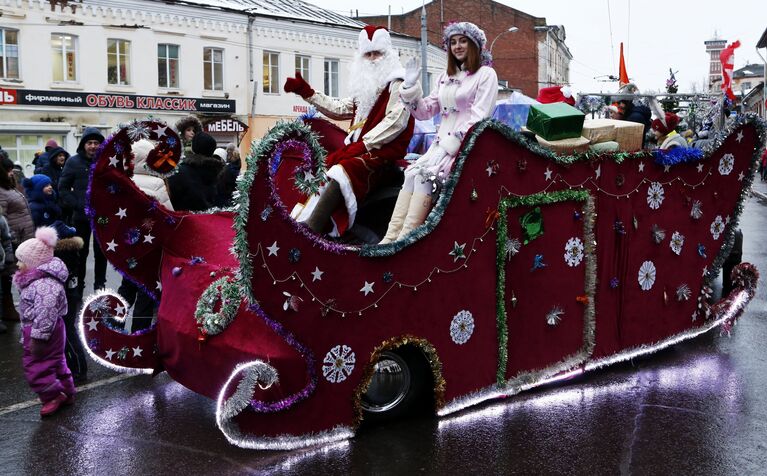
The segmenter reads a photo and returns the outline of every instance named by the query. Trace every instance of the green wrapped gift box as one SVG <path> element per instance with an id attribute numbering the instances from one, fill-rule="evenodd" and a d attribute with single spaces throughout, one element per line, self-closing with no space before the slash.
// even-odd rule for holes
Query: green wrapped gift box
<path id="1" fill-rule="evenodd" d="M 548 141 L 579 137 L 581 136 L 585 115 L 577 109 L 563 102 L 556 103 L 532 105 L 529 112 L 527 122 L 527 128 Z"/>

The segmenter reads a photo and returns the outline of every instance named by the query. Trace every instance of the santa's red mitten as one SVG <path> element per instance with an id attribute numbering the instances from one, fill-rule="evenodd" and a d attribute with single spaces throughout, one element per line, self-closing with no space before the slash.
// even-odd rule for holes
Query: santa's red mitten
<path id="1" fill-rule="evenodd" d="M 292 92 L 297 94 L 306 99 L 314 95 L 315 91 L 302 77 L 300 72 L 296 71 L 296 78 L 287 78 L 284 87 L 284 91 L 289 93 Z"/>
<path id="2" fill-rule="evenodd" d="M 329 168 L 338 163 L 342 160 L 348 158 L 358 157 L 368 152 L 368 151 L 362 140 L 351 143 L 335 151 L 327 156 L 326 161 L 326 167 Z"/>

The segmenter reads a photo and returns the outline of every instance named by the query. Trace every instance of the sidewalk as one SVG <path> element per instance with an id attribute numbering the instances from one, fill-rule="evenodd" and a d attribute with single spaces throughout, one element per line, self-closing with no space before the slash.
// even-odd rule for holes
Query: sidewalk
<path id="1" fill-rule="evenodd" d="M 756 196 L 761 199 L 767 201 L 767 182 L 762 182 L 758 174 L 754 178 L 752 186 L 752 195 Z"/>

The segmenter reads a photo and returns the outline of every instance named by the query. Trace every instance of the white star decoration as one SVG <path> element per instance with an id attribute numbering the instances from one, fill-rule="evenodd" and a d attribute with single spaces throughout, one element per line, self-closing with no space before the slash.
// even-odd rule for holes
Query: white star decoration
<path id="1" fill-rule="evenodd" d="M 115 308 L 115 312 L 117 316 L 121 316 L 125 314 L 126 308 L 120 304 L 118 304 Z"/>
<path id="2" fill-rule="evenodd" d="M 670 170 L 670 165 L 664 165 L 664 172 L 669 172 Z"/>
<path id="3" fill-rule="evenodd" d="M 156 287 L 155 289 L 161 292 L 162 290 L 162 285 L 160 281 L 156 281 Z"/>
<path id="4" fill-rule="evenodd" d="M 121 220 L 127 216 L 127 209 L 122 208 L 118 208 L 118 212 L 115 215 L 120 217 Z"/>
<path id="5" fill-rule="evenodd" d="M 600 164 L 595 171 L 595 176 L 598 180 L 601 176 L 601 164 Z"/>
<path id="6" fill-rule="evenodd" d="M 315 267 L 315 269 L 311 274 L 313 278 L 312 281 L 317 281 L 322 279 L 322 274 L 324 274 L 323 270 L 322 272 L 318 267 Z"/>
<path id="7" fill-rule="evenodd" d="M 464 252 L 465 250 L 466 243 L 464 243 L 460 245 L 455 240 L 453 249 L 449 254 L 449 255 L 454 257 L 454 262 L 455 262 L 459 259 L 465 259 L 466 257 Z"/>
<path id="8" fill-rule="evenodd" d="M 110 157 L 109 158 L 109 165 L 113 167 L 116 167 L 118 163 L 119 160 L 118 160 L 117 156 L 112 156 Z"/>
<path id="9" fill-rule="evenodd" d="M 106 359 L 108 360 L 112 360 L 113 355 L 117 352 L 113 351 L 111 348 L 106 351 Z"/>
<path id="10" fill-rule="evenodd" d="M 553 171 L 548 167 L 547 166 L 545 173 L 545 178 L 548 182 L 548 180 L 552 180 L 552 175 Z"/>
<path id="11" fill-rule="evenodd" d="M 707 266 L 704 266 L 702 274 L 703 277 L 705 277 L 708 271 Z"/>
<path id="12" fill-rule="evenodd" d="M 639 172 L 644 172 L 644 169 L 645 165 L 643 161 L 640 161 L 638 166 Z"/>
<path id="13" fill-rule="evenodd" d="M 487 171 L 488 177 L 492 176 L 493 174 L 493 167 L 491 165 L 487 165 L 489 166 L 485 169 Z"/>
<path id="14" fill-rule="evenodd" d="M 277 246 L 277 242 L 276 241 L 269 247 L 267 247 L 268 252 L 269 250 L 268 256 L 277 256 L 277 253 L 280 248 Z"/>
<path id="15" fill-rule="evenodd" d="M 157 133 L 157 136 L 158 140 L 163 137 L 167 135 L 166 134 L 167 127 L 157 125 L 159 126 L 156 127 L 158 128 L 153 130 Z"/>
<path id="16" fill-rule="evenodd" d="M 744 175 L 743 171 L 741 171 L 738 176 L 738 181 L 742 181 L 744 179 Z"/>
<path id="17" fill-rule="evenodd" d="M 701 163 L 700 163 L 695 167 L 697 168 L 697 172 L 702 173 L 703 171 L 704 165 Z"/>
<path id="18" fill-rule="evenodd" d="M 133 357 L 141 357 L 143 349 L 139 346 L 132 348 L 133 352 Z"/>
<path id="19" fill-rule="evenodd" d="M 360 292 L 363 292 L 366 296 L 370 293 L 374 293 L 373 287 L 374 283 L 370 283 L 366 281 L 365 280 L 363 288 L 360 289 Z"/>
<path id="20" fill-rule="evenodd" d="M 736 138 L 737 142 L 741 142 L 744 136 L 742 131 L 739 131 Z"/>
<path id="21" fill-rule="evenodd" d="M 116 251 L 117 243 L 114 242 L 114 240 L 111 240 L 111 241 L 107 243 L 107 251 Z"/>
<path id="22" fill-rule="evenodd" d="M 93 331 L 97 330 L 98 321 L 96 319 L 92 318 L 90 318 L 92 319 L 85 324 L 88 326 L 88 331 Z"/>
<path id="23" fill-rule="evenodd" d="M 153 242 L 154 236 L 150 233 L 144 236 L 144 243 L 148 243 L 152 244 Z"/>

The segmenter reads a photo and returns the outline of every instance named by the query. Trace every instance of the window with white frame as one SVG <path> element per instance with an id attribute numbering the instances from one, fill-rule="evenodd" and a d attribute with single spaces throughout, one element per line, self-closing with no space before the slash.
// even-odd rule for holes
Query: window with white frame
<path id="1" fill-rule="evenodd" d="M 5 79 L 19 79 L 18 31 L 4 28 L 0 28 L 0 78 Z"/>
<path id="2" fill-rule="evenodd" d="M 324 59 L 324 94 L 333 97 L 339 97 L 339 60 L 335 59 Z"/>
<path id="3" fill-rule="evenodd" d="M 302 77 L 308 81 L 310 76 L 310 57 L 308 56 L 296 55 L 295 60 L 295 71 L 300 73 Z"/>
<path id="4" fill-rule="evenodd" d="M 125 86 L 130 84 L 130 41 L 119 39 L 107 39 L 107 68 L 108 84 Z"/>
<path id="5" fill-rule="evenodd" d="M 51 35 L 52 57 L 52 77 L 55 82 L 77 82 L 77 36 L 54 33 Z"/>
<path id="6" fill-rule="evenodd" d="M 205 47 L 203 52 L 204 74 L 204 89 L 211 91 L 223 91 L 223 68 L 224 50 L 219 48 Z"/>
<path id="7" fill-rule="evenodd" d="M 0 147 L 7 152 L 12 162 L 21 164 L 22 169 L 26 176 L 30 176 L 34 174 L 34 167 L 33 162 L 36 152 L 44 149 L 45 142 L 51 138 L 57 141 L 58 144 L 62 145 L 66 143 L 66 136 L 60 133 L 55 133 L 51 135 L 47 135 L 30 133 L 24 134 L 4 133 L 0 133 Z"/>
<path id="8" fill-rule="evenodd" d="M 263 54 L 263 92 L 266 93 L 278 94 L 280 85 L 279 82 L 279 54 L 274 52 L 267 52 L 266 50 Z"/>
<path id="9" fill-rule="evenodd" d="M 179 46 L 170 44 L 158 44 L 158 86 L 162 88 L 179 88 Z"/>

